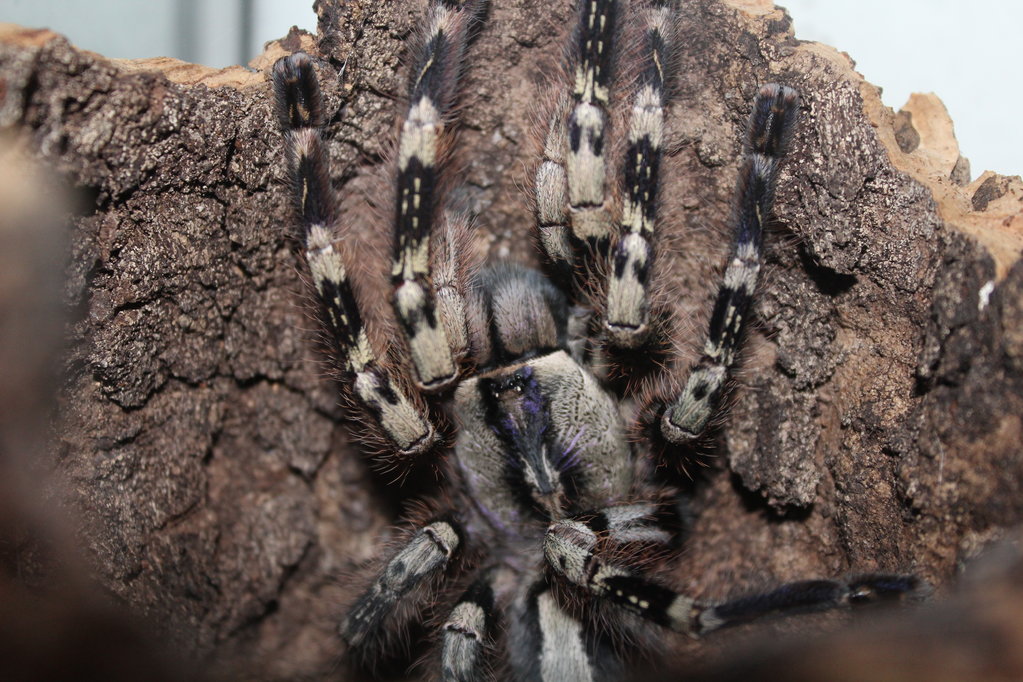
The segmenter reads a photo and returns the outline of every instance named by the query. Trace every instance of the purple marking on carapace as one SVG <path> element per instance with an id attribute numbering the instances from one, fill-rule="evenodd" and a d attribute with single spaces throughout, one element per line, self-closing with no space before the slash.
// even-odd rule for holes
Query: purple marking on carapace
<path id="1" fill-rule="evenodd" d="M 577 466 L 580 460 L 581 450 L 576 450 L 576 445 L 586 430 L 586 426 L 581 426 L 561 454 L 556 466 L 559 471 L 566 471 Z"/>

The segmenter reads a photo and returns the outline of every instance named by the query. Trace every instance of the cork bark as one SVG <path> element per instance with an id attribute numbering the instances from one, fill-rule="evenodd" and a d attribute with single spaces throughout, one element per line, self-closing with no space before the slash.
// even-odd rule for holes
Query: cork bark
<path id="1" fill-rule="evenodd" d="M 208 672 L 265 679 L 337 678 L 339 608 L 353 588 L 340 576 L 373 557 L 404 509 L 403 495 L 372 469 L 347 430 L 331 384 L 323 378 L 294 256 L 285 237 L 288 196 L 267 74 L 277 57 L 302 49 L 321 59 L 335 187 L 368 263 L 359 273 L 375 316 L 385 315 L 386 187 L 382 190 L 406 74 L 405 41 L 414 30 L 421 3 L 318 0 L 318 35 L 292 31 L 247 67 L 217 71 L 168 59 L 120 61 L 79 50 L 58 34 L 0 27 L 0 129 L 62 178 L 72 195 L 73 217 L 53 243 L 69 247 L 60 296 L 68 323 L 55 443 L 40 454 L 56 479 L 37 481 L 59 505 L 93 585 Z M 749 104 L 758 84 L 778 80 L 802 92 L 801 120 L 782 177 L 756 322 L 728 418 L 694 487 L 695 526 L 676 570 L 677 585 L 697 597 L 718 598 L 794 579 L 876 571 L 914 573 L 933 585 L 938 606 L 957 590 L 963 565 L 1011 532 L 1023 515 L 1023 263 L 1023 182 L 987 172 L 972 184 L 943 106 L 934 96 L 915 96 L 901 112 L 891 112 L 845 56 L 827 46 L 795 40 L 787 12 L 759 0 L 690 0 L 685 6 L 664 202 L 668 217 L 655 276 L 670 283 L 682 329 L 680 367 L 697 351 L 727 250 L 727 225 Z M 567 0 L 521 0 L 493 4 L 471 50 L 461 113 L 459 202 L 477 215 L 482 247 L 491 258 L 536 263 L 527 175 L 535 160 L 534 102 L 557 56 L 572 13 Z M 733 653 L 757 635 L 755 628 L 697 643 L 677 642 L 668 656 L 682 671 Z M 837 629 L 844 618 L 808 618 L 770 626 L 794 634 Z M 739 660 L 768 660 L 795 679 L 828 679 L 818 671 L 801 678 L 782 648 Z M 28 550 L 31 565 L 11 571 L 46 582 L 46 558 Z M 1013 558 L 998 584 L 1019 601 Z M 906 636 L 918 627 L 912 613 L 885 626 Z M 1008 641 L 977 629 L 990 651 L 1009 651 Z M 999 669 L 1023 671 L 1023 662 L 991 654 Z M 438 484 L 424 479 L 405 488 L 421 495 Z"/>

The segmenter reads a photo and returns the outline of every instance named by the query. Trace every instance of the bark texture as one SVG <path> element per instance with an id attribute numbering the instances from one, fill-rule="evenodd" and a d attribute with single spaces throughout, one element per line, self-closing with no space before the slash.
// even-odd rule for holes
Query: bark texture
<path id="1" fill-rule="evenodd" d="M 63 300 L 70 319 L 55 468 L 61 476 L 57 494 L 74 521 L 97 584 L 180 648 L 225 673 L 271 679 L 337 676 L 339 605 L 352 595 L 345 571 L 372 557 L 402 509 L 350 440 L 329 383 L 322 379 L 293 255 L 284 236 L 287 201 L 279 136 L 266 75 L 275 58 L 302 49 L 321 58 L 336 188 L 365 258 L 362 286 L 376 311 L 385 311 L 386 170 L 397 108 L 406 79 L 404 45 L 421 7 L 414 1 L 318 0 L 319 35 L 291 32 L 251 65 L 216 71 L 169 60 L 115 61 L 76 49 L 55 33 L 0 28 L 0 122 L 77 190 L 79 210 L 70 224 Z M 686 1 L 664 202 L 669 216 L 655 275 L 670 284 L 684 354 L 696 352 L 726 253 L 726 230 L 748 108 L 757 84 L 778 80 L 802 92 L 802 116 L 776 199 L 779 219 L 743 375 L 708 473 L 695 489 L 696 527 L 677 568 L 678 585 L 699 597 L 716 598 L 788 580 L 875 571 L 914 572 L 945 593 L 965 563 L 1021 521 L 1023 474 L 1023 183 L 988 173 L 972 184 L 940 101 L 919 95 L 895 115 L 844 56 L 825 46 L 794 40 L 789 15 L 760 0 Z M 460 202 L 479 215 L 482 247 L 493 257 L 536 263 L 526 185 L 536 154 L 532 104 L 557 56 L 572 13 L 567 0 L 494 3 L 471 53 L 462 114 Z M 687 662 L 730 650 L 743 633 L 677 646 Z M 812 619 L 777 627 L 805 633 L 835 619 Z"/>

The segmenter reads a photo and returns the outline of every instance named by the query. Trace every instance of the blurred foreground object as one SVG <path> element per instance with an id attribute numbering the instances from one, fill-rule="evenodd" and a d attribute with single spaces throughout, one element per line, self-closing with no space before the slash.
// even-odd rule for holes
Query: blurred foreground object
<path id="1" fill-rule="evenodd" d="M 65 189 L 26 152 L 24 146 L 10 135 L 0 135 L 0 678 L 7 680 L 179 680 L 155 654 L 153 647 L 121 611 L 113 607 L 90 580 L 88 568 L 79 560 L 70 526 L 62 517 L 60 485 L 53 477 L 52 444 L 54 401 L 60 371 L 65 312 L 61 303 L 66 252 L 65 237 L 69 206 Z"/>

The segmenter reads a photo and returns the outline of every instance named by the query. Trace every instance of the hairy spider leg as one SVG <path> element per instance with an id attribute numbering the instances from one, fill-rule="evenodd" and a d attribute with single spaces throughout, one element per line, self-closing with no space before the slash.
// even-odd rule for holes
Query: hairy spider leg
<path id="1" fill-rule="evenodd" d="M 692 367 L 685 388 L 664 413 L 661 419 L 661 432 L 670 443 L 685 444 L 698 439 L 718 407 L 741 343 L 761 267 L 763 226 L 771 215 L 780 161 L 785 155 L 794 130 L 800 99 L 794 89 L 777 84 L 768 84 L 761 88 L 754 102 L 748 128 L 746 158 L 741 168 L 736 201 L 735 232 L 731 256 L 720 285 L 701 357 Z"/>
<path id="2" fill-rule="evenodd" d="M 568 204 L 565 140 L 565 120 L 569 99 L 567 94 L 560 94 L 548 119 L 541 162 L 535 173 L 534 182 L 537 227 L 540 245 L 549 260 L 554 272 L 565 286 L 571 285 L 573 278 L 574 256 L 571 240 L 571 231 Z"/>
<path id="3" fill-rule="evenodd" d="M 571 94 L 574 104 L 567 123 L 568 131 L 567 178 L 572 230 L 578 240 L 585 243 L 606 242 L 611 232 L 608 189 L 606 180 L 605 143 L 609 126 L 609 112 L 618 8 L 617 0 L 592 0 L 580 3 L 582 15 L 576 37 L 578 49 L 574 83 Z"/>
<path id="4" fill-rule="evenodd" d="M 519 619 L 508 627 L 508 649 L 513 667 L 525 679 L 566 682 L 622 679 L 625 675 L 625 658 L 618 649 L 610 632 L 602 628 L 595 628 L 590 608 L 576 609 L 566 592 L 551 583 L 558 577 L 554 576 L 534 575 L 531 584 L 526 576 L 519 579 L 529 587 L 510 611 Z M 627 554 L 638 560 L 666 555 L 666 550 L 677 543 L 676 519 L 668 521 L 674 514 L 659 502 L 639 502 L 611 506 L 572 518 L 584 519 L 590 527 L 601 529 L 602 537 L 622 554 Z"/>
<path id="5" fill-rule="evenodd" d="M 626 678 L 623 662 L 615 653 L 603 633 L 592 631 L 587 620 L 580 618 L 578 611 L 568 608 L 558 597 L 557 592 L 544 578 L 535 582 L 527 593 L 522 611 L 523 629 L 521 641 L 510 642 L 510 653 L 515 669 L 521 671 L 520 679 L 539 680 L 546 682 L 588 682 Z"/>
<path id="6" fill-rule="evenodd" d="M 409 92 L 408 108 L 399 134 L 397 166 L 397 188 L 391 280 L 394 287 L 393 306 L 407 340 L 418 386 L 421 390 L 435 392 L 448 388 L 458 379 L 460 354 L 465 353 L 464 324 L 461 338 L 451 339 L 438 307 L 431 275 L 432 263 L 443 262 L 446 254 L 431 252 L 431 232 L 435 223 L 444 220 L 437 195 L 451 137 L 448 130 L 467 42 L 483 3 L 479 1 L 459 2 L 449 0 L 434 2 L 429 9 L 421 42 L 416 48 Z M 464 320 L 465 312 L 457 297 L 444 299 L 452 313 Z"/>
<path id="7" fill-rule="evenodd" d="M 495 596 L 493 582 L 495 578 L 495 569 L 488 569 L 476 578 L 458 600 L 443 626 L 443 637 L 441 653 L 441 673 L 444 680 L 454 682 L 474 682 L 488 677 L 489 667 L 488 646 L 492 636 L 491 632 L 495 624 Z"/>
<path id="8" fill-rule="evenodd" d="M 368 639 L 380 633 L 387 617 L 392 614 L 399 602 L 408 604 L 410 593 L 426 581 L 441 574 L 449 564 L 462 542 L 462 528 L 451 518 L 444 518 L 430 522 L 417 531 L 405 545 L 387 562 L 370 587 L 358 599 L 348 612 L 340 627 L 340 632 L 351 648 L 369 651 L 373 648 L 365 646 Z"/>
<path id="9" fill-rule="evenodd" d="M 573 245 L 587 247 L 596 252 L 605 251 L 612 233 L 611 194 L 608 187 L 605 154 L 610 122 L 611 87 L 618 30 L 618 0 L 590 0 L 581 3 L 566 77 L 572 79 L 571 94 L 558 96 L 548 121 L 543 160 L 534 178 L 537 203 L 537 215 L 541 244 L 556 269 L 563 273 L 571 273 L 574 266 Z"/>
<path id="10" fill-rule="evenodd" d="M 905 575 L 871 574 L 844 580 L 814 580 L 789 583 L 771 591 L 716 603 L 700 602 L 645 577 L 634 569 L 610 558 L 606 541 L 614 537 L 581 516 L 556 522 L 550 526 L 544 539 L 544 553 L 547 563 L 558 575 L 595 596 L 624 608 L 654 623 L 681 633 L 698 636 L 714 630 L 766 617 L 850 607 L 899 597 L 915 591 L 919 585 L 918 579 Z"/>
<path id="11" fill-rule="evenodd" d="M 387 447 L 400 456 L 412 457 L 429 450 L 437 441 L 437 433 L 429 419 L 426 407 L 418 395 L 405 389 L 397 374 L 382 361 L 383 356 L 370 342 L 342 255 L 336 247 L 336 206 L 330 182 L 329 160 L 321 135 L 324 118 L 322 98 L 311 59 L 306 54 L 299 53 L 278 60 L 272 74 L 278 118 L 285 133 L 293 203 L 298 230 L 297 237 L 320 308 L 326 339 L 335 352 L 335 360 L 346 394 L 356 406 L 368 414 Z"/>
<path id="12" fill-rule="evenodd" d="M 617 347 L 634 348 L 645 340 L 649 331 L 649 276 L 653 261 L 666 104 L 668 100 L 668 70 L 674 62 L 673 54 L 676 44 L 675 3 L 667 0 L 653 0 L 642 9 L 643 32 L 640 49 L 641 65 L 631 102 L 629 126 L 622 173 L 623 205 L 619 234 L 609 253 L 607 272 L 608 277 L 604 319 L 604 327 L 609 342 Z"/>

